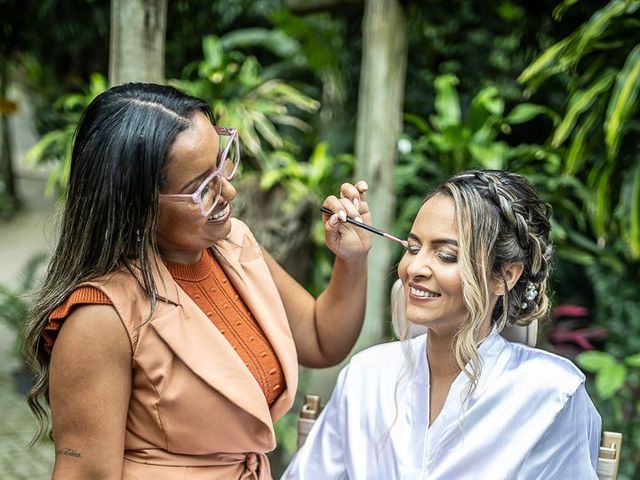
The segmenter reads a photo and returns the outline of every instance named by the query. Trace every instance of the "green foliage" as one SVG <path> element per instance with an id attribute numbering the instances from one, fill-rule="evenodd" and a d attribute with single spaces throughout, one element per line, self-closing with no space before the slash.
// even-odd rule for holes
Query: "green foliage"
<path id="1" fill-rule="evenodd" d="M 310 126 L 300 117 L 300 113 L 317 111 L 319 103 L 288 83 L 266 74 L 254 56 L 245 54 L 235 48 L 257 43 L 266 48 L 272 48 L 274 54 L 289 54 L 298 47 L 294 40 L 282 42 L 286 37 L 276 31 L 250 29 L 231 33 L 221 38 L 211 35 L 202 39 L 204 58 L 185 69 L 185 80 L 173 80 L 173 84 L 191 94 L 204 99 L 210 103 L 218 124 L 238 128 L 241 141 L 251 166 L 258 171 L 264 170 L 261 164 L 270 151 L 279 150 L 295 153 L 299 150 L 294 139 L 288 132 L 292 130 L 306 131 Z"/>
<path id="2" fill-rule="evenodd" d="M 48 258 L 43 252 L 35 255 L 29 259 L 16 282 L 17 285 L 12 287 L 0 284 L 0 320 L 6 323 L 16 334 L 16 342 L 14 346 L 14 352 L 19 355 L 22 348 L 22 329 L 31 309 L 30 296 L 36 286 L 38 278 L 38 270 Z"/>
<path id="3" fill-rule="evenodd" d="M 344 181 L 352 176 L 355 158 L 351 154 L 331 154 L 326 143 L 320 142 L 315 148 L 307 161 L 298 161 L 290 154 L 280 151 L 274 152 L 265 158 L 264 172 L 261 176 L 260 187 L 264 190 L 269 190 L 276 187 L 285 190 L 287 198 L 282 205 L 284 212 L 292 211 L 296 206 L 308 200 L 314 205 L 320 206 L 321 202 L 329 195 L 339 193 L 340 186 Z M 321 217 L 318 212 L 311 225 L 311 239 L 313 247 L 313 266 L 307 286 L 310 291 L 317 295 L 323 290 L 327 283 L 331 273 L 333 260 L 332 255 L 327 249 L 324 242 L 324 231 Z"/>
<path id="4" fill-rule="evenodd" d="M 563 118 L 556 126 L 550 143 L 554 147 L 568 145 L 568 153 L 563 159 L 563 171 L 568 175 L 578 175 L 595 194 L 584 199 L 593 231 L 602 244 L 620 236 L 627 242 L 630 258 L 640 259 L 640 154 L 637 149 L 639 127 L 638 106 L 638 93 L 640 89 L 640 21 L 637 14 L 640 8 L 640 0 L 613 0 L 596 12 L 575 31 L 546 50 L 521 74 L 519 80 L 527 85 L 527 92 L 531 94 L 551 79 L 566 79 L 567 100 Z M 574 2 L 564 2 L 556 11 L 556 16 L 561 16 Z"/>
<path id="5" fill-rule="evenodd" d="M 402 200 L 396 226 L 397 231 L 406 231 L 426 194 L 451 175 L 470 168 L 507 169 L 524 174 L 537 186 L 546 201 L 552 204 L 555 212 L 554 225 L 568 225 L 555 231 L 555 239 L 567 244 L 575 235 L 571 225 L 576 225 L 582 215 L 577 204 L 586 194 L 583 184 L 560 174 L 560 152 L 544 145 L 534 144 L 510 145 L 507 140 L 513 128 L 541 117 L 547 118 L 554 123 L 558 121 L 558 115 L 547 107 L 530 103 L 517 104 L 510 112 L 505 112 L 505 101 L 495 86 L 482 88 L 471 100 L 468 106 L 462 104 L 456 91 L 457 77 L 447 74 L 435 79 L 435 111 L 427 120 L 412 114 L 405 114 L 406 135 L 400 142 L 401 153 L 396 171 L 397 191 Z"/>
<path id="6" fill-rule="evenodd" d="M 286 152 L 277 151 L 267 157 L 263 174 L 261 178 L 260 187 L 265 190 L 272 188 L 276 185 L 283 187 L 288 193 L 288 197 L 284 205 L 284 209 L 291 209 L 310 194 L 316 202 L 321 201 L 329 194 L 338 191 L 340 183 L 351 174 L 354 163 L 353 155 L 341 154 L 334 156 L 329 153 L 328 146 L 325 142 L 320 142 L 315 148 L 307 162 L 301 162 Z"/>
<path id="7" fill-rule="evenodd" d="M 622 478 L 637 478 L 640 471 L 640 370 L 640 297 L 637 292 L 640 281 L 640 269 L 638 263 L 631 263 L 620 260 L 618 264 L 612 265 L 596 261 L 585 267 L 584 273 L 592 289 L 593 315 L 595 324 L 606 329 L 608 333 L 603 352 L 586 352 L 578 357 L 578 363 L 587 372 L 595 373 L 595 379 L 589 378 L 587 384 L 590 389 L 598 410 L 603 418 L 603 427 L 608 430 L 621 431 L 625 437 L 623 460 L 621 464 Z M 624 246 L 619 242 L 616 249 L 603 249 L 608 255 L 621 257 Z"/>
<path id="8" fill-rule="evenodd" d="M 46 193 L 50 195 L 54 193 L 64 196 L 67 186 L 73 141 L 76 127 L 84 110 L 95 97 L 107 89 L 107 78 L 95 72 L 91 77 L 89 85 L 83 93 L 68 94 L 64 95 L 55 102 L 54 106 L 58 111 L 64 123 L 61 127 L 50 131 L 41 137 L 38 141 L 29 151 L 26 157 L 29 162 L 40 163 L 52 162 L 53 166 L 48 177 Z"/>
<path id="9" fill-rule="evenodd" d="M 640 353 L 628 356 L 623 361 L 619 361 L 612 355 L 606 352 L 594 351 L 580 353 L 576 359 L 579 366 L 585 371 L 596 374 L 595 379 L 596 392 L 601 399 L 606 400 L 610 398 L 621 390 L 627 382 L 629 375 L 628 367 L 632 367 L 640 365 Z"/>

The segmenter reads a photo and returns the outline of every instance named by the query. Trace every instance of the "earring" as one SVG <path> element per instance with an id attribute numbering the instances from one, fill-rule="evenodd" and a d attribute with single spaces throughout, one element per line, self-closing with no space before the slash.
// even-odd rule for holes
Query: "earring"
<path id="1" fill-rule="evenodd" d="M 538 295 L 538 290 L 535 285 L 531 282 L 529 281 L 527 284 L 524 296 L 527 301 L 532 301 L 536 299 Z M 524 302 L 520 305 L 523 310 L 529 307 L 527 302 Z"/>
<path id="2" fill-rule="evenodd" d="M 139 229 L 136 229 L 136 242 L 139 243 L 141 242 L 140 231 Z"/>

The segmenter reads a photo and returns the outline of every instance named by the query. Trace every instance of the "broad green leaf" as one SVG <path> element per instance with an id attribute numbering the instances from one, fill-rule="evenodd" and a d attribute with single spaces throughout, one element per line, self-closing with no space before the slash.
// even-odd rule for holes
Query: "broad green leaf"
<path id="1" fill-rule="evenodd" d="M 627 58 L 624 66 L 617 75 L 614 89 L 609 104 L 604 125 L 608 156 L 612 160 L 617 154 L 622 134 L 625 121 L 632 116 L 638 107 L 636 102 L 640 88 L 640 43 L 631 52 Z"/>
<path id="2" fill-rule="evenodd" d="M 616 360 L 611 354 L 599 351 L 587 351 L 579 354 L 576 358 L 577 364 L 584 370 L 588 372 L 598 372 L 604 368 L 616 364 Z"/>
<path id="3" fill-rule="evenodd" d="M 202 40 L 203 51 L 206 63 L 212 69 L 217 69 L 221 67 L 224 56 L 223 49 L 220 41 L 217 36 L 211 35 L 206 35 Z"/>
<path id="4" fill-rule="evenodd" d="M 630 366 L 631 367 L 640 367 L 640 353 L 637 353 L 626 357 L 624 361 L 625 361 L 626 365 Z"/>
<path id="5" fill-rule="evenodd" d="M 505 159 L 508 148 L 505 143 L 498 142 L 487 145 L 469 144 L 469 150 L 474 159 L 484 168 L 489 169 L 503 169 L 505 165 Z"/>
<path id="6" fill-rule="evenodd" d="M 596 390 L 602 399 L 608 399 L 618 392 L 624 385 L 627 375 L 627 369 L 624 365 L 618 364 L 613 364 L 602 367 L 598 372 L 595 381 Z"/>
<path id="7" fill-rule="evenodd" d="M 558 114 L 549 108 L 544 106 L 531 103 L 523 103 L 516 106 L 508 115 L 505 120 L 508 124 L 520 124 L 525 123 L 540 115 L 545 115 L 552 119 L 555 124 L 559 119 Z"/>
<path id="8" fill-rule="evenodd" d="M 504 100 L 500 97 L 496 87 L 491 86 L 483 89 L 472 99 L 471 104 L 469 108 L 468 123 L 472 131 L 480 130 L 490 117 L 498 118 L 502 117 L 504 110 Z"/>
<path id="9" fill-rule="evenodd" d="M 460 124 L 461 120 L 461 111 L 458 94 L 455 86 L 459 83 L 458 78 L 451 74 L 439 76 L 435 80 L 435 88 L 436 92 L 435 105 L 436 114 L 432 117 L 434 120 L 434 125 L 441 130 L 450 125 Z"/>
<path id="10" fill-rule="evenodd" d="M 578 118 L 581 114 L 592 106 L 594 102 L 598 99 L 600 94 L 607 90 L 613 82 L 616 73 L 612 70 L 608 70 L 595 83 L 585 90 L 579 90 L 572 95 L 569 101 L 569 106 L 566 114 L 554 133 L 552 141 L 552 146 L 557 147 L 567 138 L 573 129 Z"/>
<path id="11" fill-rule="evenodd" d="M 254 57 L 249 57 L 243 63 L 238 73 L 237 79 L 243 84 L 251 88 L 260 85 L 261 79 L 259 74 L 260 66 L 256 58 Z"/>
<path id="12" fill-rule="evenodd" d="M 275 30 L 259 28 L 247 28 L 232 31 L 221 38 L 221 44 L 223 49 L 227 51 L 238 48 L 257 47 L 262 47 L 281 57 L 289 57 L 300 51 L 300 47 L 297 41 L 290 37 L 280 30 Z"/>
<path id="13" fill-rule="evenodd" d="M 408 113 L 404 113 L 404 121 L 415 126 L 421 133 L 426 133 L 431 131 L 431 128 L 426 120 L 414 114 Z"/>

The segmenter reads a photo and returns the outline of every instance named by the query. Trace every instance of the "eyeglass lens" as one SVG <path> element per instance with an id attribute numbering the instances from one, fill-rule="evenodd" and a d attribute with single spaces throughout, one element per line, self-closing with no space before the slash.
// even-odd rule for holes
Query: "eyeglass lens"
<path id="1" fill-rule="evenodd" d="M 221 144 L 220 149 L 226 157 L 221 161 L 223 162 L 220 174 L 229 180 L 235 175 L 239 160 L 238 152 L 235 145 L 228 145 L 232 140 L 232 136 L 220 135 Z M 218 203 L 222 189 L 222 181 L 219 175 L 215 175 L 210 181 L 208 185 L 201 191 L 200 198 L 205 215 L 209 215 Z"/>

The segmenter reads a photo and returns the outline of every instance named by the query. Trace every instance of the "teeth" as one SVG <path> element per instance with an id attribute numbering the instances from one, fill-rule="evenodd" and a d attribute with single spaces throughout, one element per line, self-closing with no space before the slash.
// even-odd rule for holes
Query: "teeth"
<path id="1" fill-rule="evenodd" d="M 215 221 L 220 219 L 226 216 L 228 212 L 229 208 L 228 204 L 225 208 L 216 214 L 209 217 L 208 221 Z"/>
<path id="2" fill-rule="evenodd" d="M 415 288 L 416 287 L 411 287 L 411 294 L 418 297 L 425 298 L 436 298 L 440 296 L 440 295 L 435 293 Z"/>

